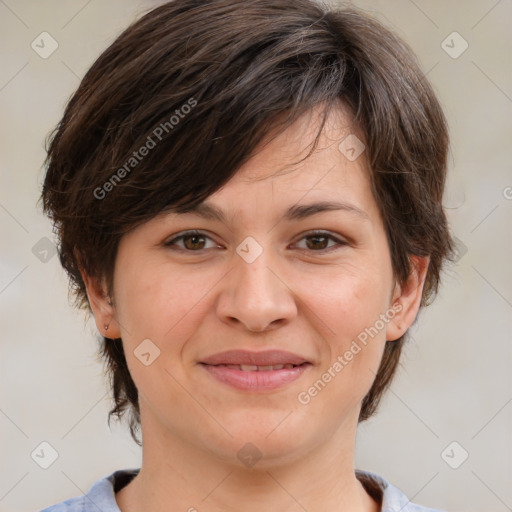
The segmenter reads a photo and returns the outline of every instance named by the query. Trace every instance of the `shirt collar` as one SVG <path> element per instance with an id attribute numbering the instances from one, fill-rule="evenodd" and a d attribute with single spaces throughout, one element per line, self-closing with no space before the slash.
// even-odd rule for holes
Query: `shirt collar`
<path id="1" fill-rule="evenodd" d="M 108 476 L 96 481 L 85 495 L 81 497 L 83 506 L 76 512 L 121 512 L 115 498 L 115 493 L 130 482 L 139 472 L 140 468 L 118 470 Z M 386 479 L 372 472 L 360 470 L 355 470 L 356 476 L 367 491 L 376 501 L 381 502 L 381 512 L 440 512 L 413 504 L 401 490 L 389 483 Z"/>

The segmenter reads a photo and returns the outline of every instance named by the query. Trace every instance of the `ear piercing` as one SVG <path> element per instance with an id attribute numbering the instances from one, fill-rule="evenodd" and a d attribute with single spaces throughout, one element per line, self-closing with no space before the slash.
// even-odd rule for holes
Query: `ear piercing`
<path id="1" fill-rule="evenodd" d="M 109 324 L 104 324 L 104 330 L 108 332 Z M 110 297 L 108 297 L 108 303 L 109 305 L 113 305 L 113 303 Z"/>

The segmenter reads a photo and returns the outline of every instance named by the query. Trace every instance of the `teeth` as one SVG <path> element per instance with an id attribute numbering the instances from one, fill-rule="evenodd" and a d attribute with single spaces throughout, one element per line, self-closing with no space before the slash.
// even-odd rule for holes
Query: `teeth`
<path id="1" fill-rule="evenodd" d="M 273 365 L 264 365 L 260 366 L 254 365 L 241 365 L 227 364 L 223 364 L 219 366 L 245 371 L 268 371 L 286 369 L 292 369 L 295 365 L 291 364 L 281 365 L 283 364 Z"/>

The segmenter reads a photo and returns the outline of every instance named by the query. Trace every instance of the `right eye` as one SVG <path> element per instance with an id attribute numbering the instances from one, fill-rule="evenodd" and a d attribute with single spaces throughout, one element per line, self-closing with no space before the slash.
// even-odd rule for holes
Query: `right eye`
<path id="1" fill-rule="evenodd" d="M 183 233 L 178 236 L 173 238 L 165 243 L 165 246 L 170 247 L 175 246 L 180 250 L 186 252 L 200 252 L 205 250 L 205 240 L 213 240 L 205 234 L 201 232 L 196 230 L 192 230 Z M 183 246 L 178 245 L 178 242 L 182 242 Z"/>

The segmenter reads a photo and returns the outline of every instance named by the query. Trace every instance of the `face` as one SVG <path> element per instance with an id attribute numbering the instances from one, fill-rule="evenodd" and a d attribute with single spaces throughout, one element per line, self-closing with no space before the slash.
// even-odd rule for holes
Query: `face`
<path id="1" fill-rule="evenodd" d="M 109 322 L 122 339 L 129 369 L 139 391 L 144 439 L 149 432 L 189 445 L 225 460 L 237 461 L 237 452 L 249 441 L 264 455 L 263 462 L 298 458 L 330 439 L 344 439 L 356 426 L 362 400 L 371 387 L 387 340 L 398 338 L 417 313 L 418 286 L 407 296 L 394 282 L 388 243 L 377 205 L 372 195 L 364 154 L 351 162 L 338 148 L 341 141 L 354 131 L 347 113 L 341 109 L 331 112 L 316 151 L 302 163 L 295 163 L 307 153 L 319 126 L 317 111 L 310 112 L 256 153 L 225 186 L 204 202 L 222 213 L 223 219 L 204 217 L 197 212 L 159 215 L 126 235 L 120 242 L 114 275 L 114 309 L 96 305 L 98 326 Z M 339 203 L 331 209 L 303 208 L 315 203 Z M 231 359 L 221 353 L 238 350 Z M 288 352 L 264 354 L 267 350 Z"/>

